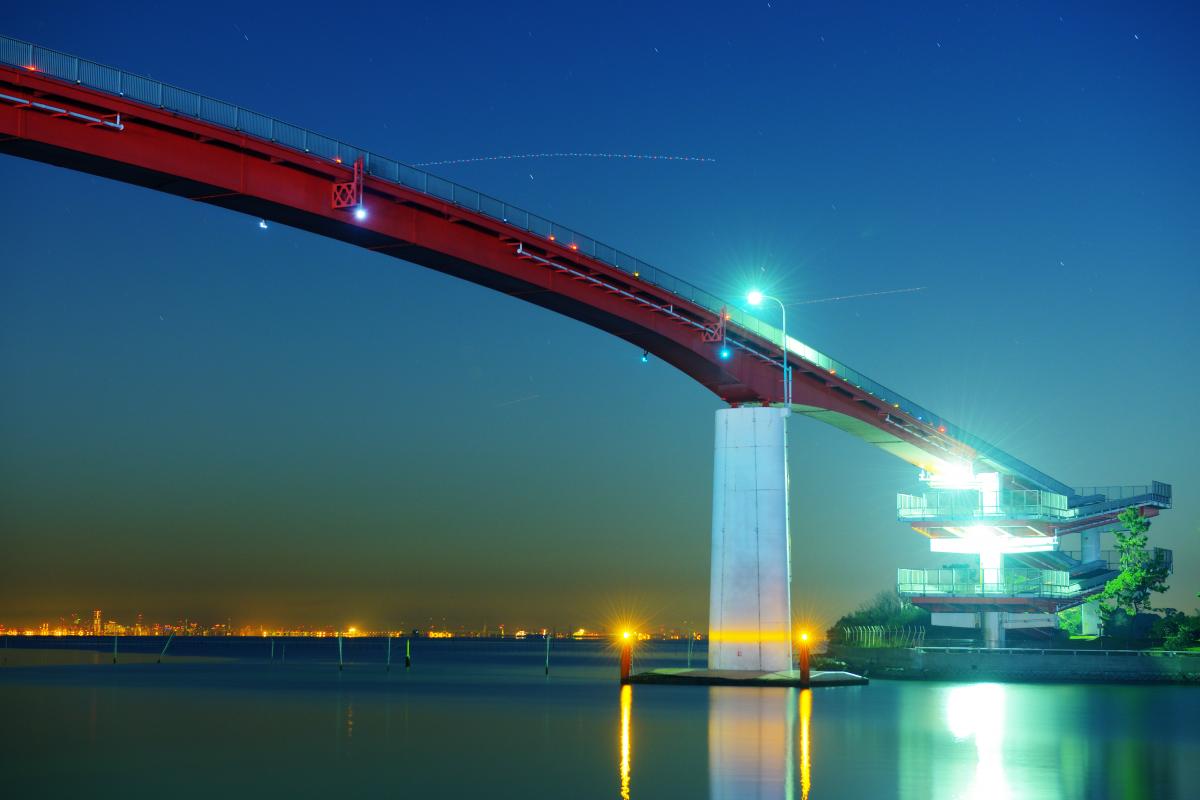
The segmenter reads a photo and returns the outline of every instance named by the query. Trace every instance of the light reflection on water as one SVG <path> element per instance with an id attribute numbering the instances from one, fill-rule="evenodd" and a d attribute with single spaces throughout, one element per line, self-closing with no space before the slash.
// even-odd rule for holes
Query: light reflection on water
<path id="1" fill-rule="evenodd" d="M 513 649 L 510 663 L 498 663 L 508 649 L 424 651 L 414 670 L 388 673 L 378 666 L 300 663 L 260 663 L 1 667 L 0 784 L 5 796 L 78 795 L 153 796 L 153 765 L 169 763 L 189 780 L 172 786 L 171 797 L 210 797 L 215 794 L 297 796 L 407 796 L 618 798 L 640 800 L 666 797 L 751 798 L 902 798 L 906 800 L 1193 797 L 1200 780 L 1200 690 L 1190 687 L 961 684 L 875 681 L 870 686 L 815 690 L 720 687 L 617 686 L 611 654 L 579 650 L 577 665 L 563 659 L 548 681 L 541 673 L 544 653 Z"/>
<path id="2" fill-rule="evenodd" d="M 983 683 L 952 687 L 946 693 L 946 724 L 957 742 L 973 737 L 978 759 L 974 775 L 964 795 L 973 800 L 1007 800 L 1011 796 L 1005 777 L 1003 748 L 1005 731 L 1005 688 L 1002 684 Z"/>
<path id="3" fill-rule="evenodd" d="M 619 746 L 620 758 L 619 766 L 620 780 L 620 797 L 624 800 L 630 800 L 631 744 L 632 692 L 632 685 L 622 685 L 620 692 L 620 742 Z"/>

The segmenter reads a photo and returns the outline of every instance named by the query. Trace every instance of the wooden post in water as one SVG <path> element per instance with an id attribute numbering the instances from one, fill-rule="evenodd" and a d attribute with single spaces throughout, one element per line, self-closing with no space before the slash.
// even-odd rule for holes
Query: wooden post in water
<path id="1" fill-rule="evenodd" d="M 339 671 L 343 671 L 343 652 L 342 635 L 339 630 L 338 637 L 338 656 L 339 658 L 338 663 L 339 667 Z"/>
<path id="2" fill-rule="evenodd" d="M 118 638 L 116 634 L 114 634 L 113 645 L 113 654 L 112 663 L 116 664 L 118 660 Z"/>
<path id="3" fill-rule="evenodd" d="M 799 653 L 800 661 L 800 680 L 802 688 L 810 688 L 810 682 L 809 644 L 807 633 L 801 633 Z"/>
<path id="4" fill-rule="evenodd" d="M 157 661 L 157 663 L 161 664 L 163 658 L 173 638 L 174 631 L 172 630 L 163 648 Z"/>
<path id="5" fill-rule="evenodd" d="M 627 683 L 630 676 L 632 659 L 632 641 L 630 632 L 626 631 L 622 634 L 623 638 L 620 653 L 620 682 L 623 684 Z"/>

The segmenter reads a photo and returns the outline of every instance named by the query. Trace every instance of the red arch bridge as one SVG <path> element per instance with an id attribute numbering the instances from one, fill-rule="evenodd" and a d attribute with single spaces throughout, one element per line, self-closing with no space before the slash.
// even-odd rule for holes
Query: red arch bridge
<path id="1" fill-rule="evenodd" d="M 717 412 L 710 605 L 710 668 L 778 671 L 792 664 L 786 450 L 786 420 L 798 414 L 825 422 L 919 467 L 928 487 L 920 494 L 898 496 L 898 517 L 928 538 L 932 551 L 979 556 L 979 568 L 898 571 L 899 591 L 935 613 L 934 623 L 982 628 L 986 643 L 1002 645 L 1006 628 L 1053 626 L 1053 612 L 1083 603 L 1085 631 L 1097 627 L 1095 595 L 1116 572 L 1100 547 L 1101 535 L 1127 507 L 1151 516 L 1171 505 L 1170 485 L 1078 489 L 1056 480 L 815 349 L 724 301 L 616 248 L 490 196 L 332 138 L 188 90 L 0 35 L 0 152 L 118 180 L 281 223 L 455 276 L 557 312 L 624 339 L 685 373 L 729 404 Z M 1063 546 L 1078 533 L 1075 551 Z"/>

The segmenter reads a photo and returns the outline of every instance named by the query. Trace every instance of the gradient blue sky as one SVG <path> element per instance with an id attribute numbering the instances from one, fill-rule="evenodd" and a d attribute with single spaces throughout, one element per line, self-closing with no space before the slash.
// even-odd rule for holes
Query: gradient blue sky
<path id="1" fill-rule="evenodd" d="M 912 287 L 923 291 L 796 307 L 790 332 L 1070 484 L 1174 483 L 1177 506 L 1153 526 L 1153 542 L 1176 550 L 1176 574 L 1165 604 L 1191 609 L 1200 586 L 1195 405 L 1200 337 L 1200 110 L 1197 6 L 1185 3 L 800 4 L 774 1 L 749 4 L 252 4 L 10 4 L 0 11 L 0 31 L 247 106 L 409 162 L 553 150 L 700 155 L 717 163 L 598 160 L 515 161 L 436 167 L 435 171 L 571 226 L 732 299 L 755 283 L 790 301 Z M 626 610 L 658 625 L 703 624 L 707 612 L 712 416 L 720 401 L 662 363 L 642 364 L 630 345 L 538 308 L 381 256 L 195 203 L 4 156 L 0 161 L 0 525 L 0 610 L 6 621 L 30 621 L 100 606 L 113 614 L 339 624 L 596 625 Z M 915 487 L 915 469 L 819 423 L 799 419 L 791 428 L 796 610 L 823 623 L 893 582 L 896 567 L 938 565 L 921 538 L 894 520 L 894 492 Z"/>

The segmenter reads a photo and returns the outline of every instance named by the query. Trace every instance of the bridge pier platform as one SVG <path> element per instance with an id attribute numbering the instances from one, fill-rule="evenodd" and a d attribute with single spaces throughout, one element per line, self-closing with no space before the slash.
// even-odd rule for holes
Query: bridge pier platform
<path id="1" fill-rule="evenodd" d="M 790 552 L 786 426 L 788 409 L 747 405 L 716 411 L 708 665 L 709 670 L 778 673 L 793 668 L 790 592 Z"/>

